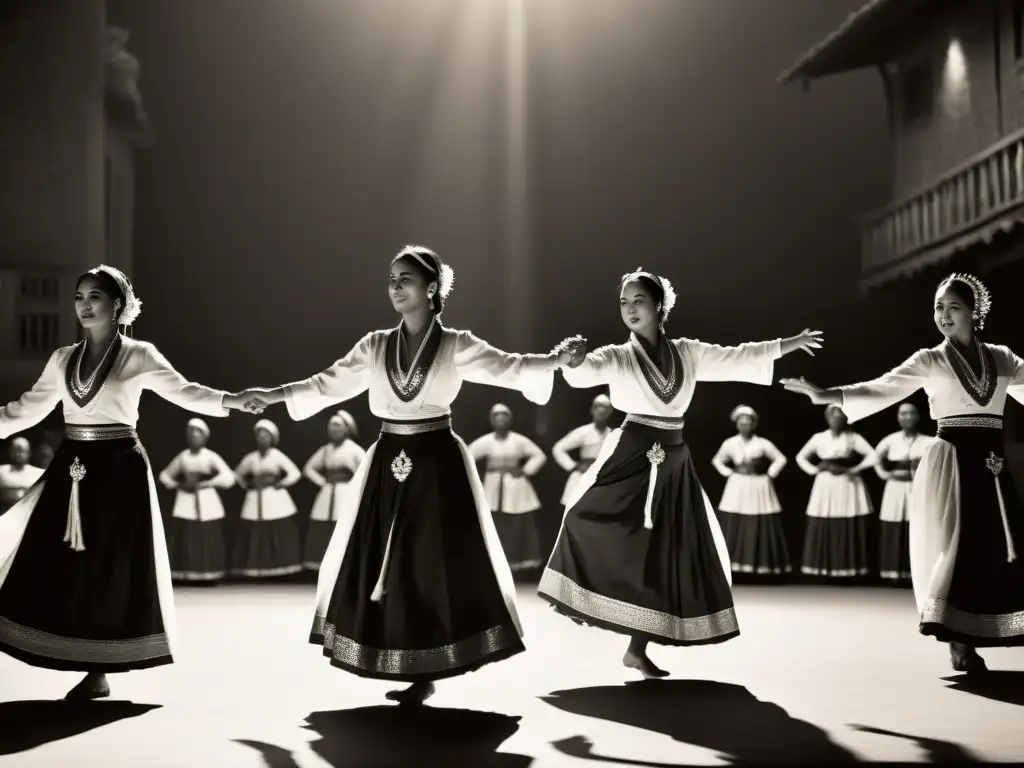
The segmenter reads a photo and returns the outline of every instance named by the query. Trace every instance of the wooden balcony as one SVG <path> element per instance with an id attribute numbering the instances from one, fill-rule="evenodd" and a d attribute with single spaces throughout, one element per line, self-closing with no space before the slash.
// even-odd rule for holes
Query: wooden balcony
<path id="1" fill-rule="evenodd" d="M 978 242 L 990 240 L 997 232 L 1011 229 L 1024 208 L 1024 130 L 1010 136 L 911 195 L 864 219 L 862 223 L 862 289 L 867 289 L 905 274 L 909 274 L 943 259 Z"/>

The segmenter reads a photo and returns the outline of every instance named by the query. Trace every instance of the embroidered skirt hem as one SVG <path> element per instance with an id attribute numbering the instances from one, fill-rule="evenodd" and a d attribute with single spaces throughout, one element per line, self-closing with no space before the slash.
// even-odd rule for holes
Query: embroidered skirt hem
<path id="1" fill-rule="evenodd" d="M 750 515 L 719 511 L 719 518 L 726 543 L 730 553 L 733 573 L 768 575 L 781 575 L 792 571 L 790 556 L 780 513 Z"/>
<path id="2" fill-rule="evenodd" d="M 237 531 L 231 571 L 233 575 L 261 578 L 289 575 L 302 571 L 302 546 L 297 522 L 294 516 L 271 520 L 240 520 Z"/>
<path id="3" fill-rule="evenodd" d="M 805 575 L 845 578 L 865 576 L 871 573 L 868 555 L 868 516 L 863 515 L 855 517 L 841 517 L 831 518 L 807 517 L 801 571 Z"/>
<path id="4" fill-rule="evenodd" d="M 198 521 L 172 517 L 167 524 L 167 539 L 172 578 L 178 581 L 201 582 L 224 579 L 227 570 L 223 520 Z"/>

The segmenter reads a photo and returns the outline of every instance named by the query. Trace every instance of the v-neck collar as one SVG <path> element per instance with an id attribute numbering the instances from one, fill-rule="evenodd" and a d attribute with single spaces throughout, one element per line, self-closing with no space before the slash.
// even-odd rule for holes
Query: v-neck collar
<path id="1" fill-rule="evenodd" d="M 385 367 L 389 383 L 395 395 L 404 402 L 411 402 L 421 393 L 428 378 L 428 374 L 433 368 L 443 337 L 442 326 L 435 316 L 431 321 L 407 371 L 402 369 L 400 354 L 404 324 L 401 323 L 389 333 L 385 350 Z"/>
<path id="2" fill-rule="evenodd" d="M 970 367 L 969 363 L 952 346 L 951 342 L 947 341 L 942 344 L 943 353 L 948 364 L 963 389 L 979 406 L 984 407 L 990 403 L 995 393 L 998 378 L 994 358 L 988 345 L 977 341 L 982 367 L 982 376 L 978 377 Z"/>
<path id="3" fill-rule="evenodd" d="M 679 393 L 683 384 L 683 368 L 682 359 L 676 347 L 663 334 L 659 338 L 659 345 L 664 344 L 668 347 L 670 363 L 668 375 L 663 374 L 642 343 L 635 333 L 630 333 L 630 344 L 634 357 L 651 392 L 663 403 L 667 405 L 671 403 Z"/>
<path id="4" fill-rule="evenodd" d="M 112 342 L 111 347 L 96 373 L 91 386 L 81 398 L 77 393 L 74 385 L 75 373 L 79 361 L 85 352 L 86 346 L 85 339 L 79 342 L 69 358 L 65 370 L 65 385 L 71 399 L 79 409 L 85 409 L 102 391 L 105 387 L 110 374 L 122 350 L 122 337 L 119 333 Z"/>

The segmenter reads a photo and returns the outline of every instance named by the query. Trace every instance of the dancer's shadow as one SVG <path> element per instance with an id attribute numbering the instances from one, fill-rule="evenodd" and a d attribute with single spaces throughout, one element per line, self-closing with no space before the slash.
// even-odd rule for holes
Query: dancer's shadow
<path id="1" fill-rule="evenodd" d="M 666 735 L 678 741 L 716 751 L 728 763 L 819 763 L 828 764 L 858 762 L 858 757 L 831 741 L 825 731 L 809 723 L 792 718 L 779 705 L 760 701 L 742 686 L 705 680 L 650 680 L 616 686 L 593 687 L 559 691 L 542 698 L 555 707 L 574 714 L 607 720 Z M 585 739 L 575 738 L 554 743 L 557 749 L 576 758 L 631 764 L 617 756 L 594 755 Z"/>
<path id="2" fill-rule="evenodd" d="M 82 734 L 94 729 L 125 719 L 139 716 L 159 707 L 155 705 L 137 704 L 128 701 L 72 702 L 44 700 L 0 702 L 0 755 L 10 755 L 29 750 L 46 744 Z"/>
<path id="3" fill-rule="evenodd" d="M 1024 707 L 1024 671 L 1008 670 L 991 670 L 981 674 L 963 674 L 942 678 L 950 683 L 949 688 L 1003 703 Z"/>
<path id="4" fill-rule="evenodd" d="M 942 740 L 916 736 L 864 725 L 851 724 L 849 728 L 860 732 L 891 737 L 914 742 L 925 754 L 925 762 L 932 764 L 971 764 L 983 762 L 969 750 L 961 745 Z"/>
<path id="5" fill-rule="evenodd" d="M 334 768 L 374 768 L 436 765 L 452 768 L 528 768 L 533 761 L 529 757 L 498 752 L 499 747 L 518 730 L 520 718 L 494 713 L 427 707 L 374 706 L 363 708 L 315 712 L 307 717 L 305 727 L 321 736 L 309 745 L 314 753 Z M 253 741 L 238 742 L 260 751 L 267 768 L 297 768 L 299 762 L 294 755 L 276 746 Z"/>

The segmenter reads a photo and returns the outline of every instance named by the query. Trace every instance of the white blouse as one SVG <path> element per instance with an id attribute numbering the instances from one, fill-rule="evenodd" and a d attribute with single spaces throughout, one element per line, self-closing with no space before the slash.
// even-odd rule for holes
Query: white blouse
<path id="1" fill-rule="evenodd" d="M 712 464 L 721 475 L 728 477 L 733 473 L 735 467 L 764 458 L 771 462 L 766 471 L 767 476 L 773 479 L 777 477 L 787 463 L 787 459 L 771 441 L 757 435 L 753 435 L 748 439 L 738 434 L 725 440 L 712 460 Z"/>
<path id="2" fill-rule="evenodd" d="M 597 457 L 610 429 L 600 430 L 592 422 L 576 428 L 555 443 L 552 449 L 552 455 L 556 463 L 567 472 L 573 472 L 578 462 L 571 457 L 570 451 L 578 450 L 580 456 L 579 461 L 587 460 L 592 461 Z"/>
<path id="3" fill-rule="evenodd" d="M 85 342 L 57 349 L 51 356 L 36 384 L 18 400 L 0 408 L 0 439 L 24 430 L 43 420 L 58 404 L 62 404 L 65 423 L 73 425 L 119 424 L 135 428 L 139 419 L 138 405 L 143 390 L 150 390 L 172 403 L 190 411 L 212 417 L 226 417 L 229 413 L 223 406 L 224 392 L 193 383 L 177 372 L 153 344 L 121 336 L 114 343 L 119 346 L 98 372 L 95 386 L 83 400 L 72 393 L 70 384 L 76 362 Z"/>
<path id="4" fill-rule="evenodd" d="M 234 470 L 236 476 L 240 484 L 245 488 L 251 476 L 258 476 L 271 475 L 280 477 L 279 484 L 282 489 L 295 485 L 302 476 L 301 472 L 292 460 L 275 447 L 270 447 L 265 454 L 257 450 L 246 455 Z"/>
<path id="5" fill-rule="evenodd" d="M 160 482 L 167 488 L 173 490 L 179 488 L 181 476 L 191 474 L 211 476 L 207 483 L 211 488 L 222 489 L 230 488 L 235 484 L 236 478 L 231 468 L 218 453 L 204 447 L 195 452 L 189 449 L 184 450 L 176 456 L 159 475 Z"/>
<path id="6" fill-rule="evenodd" d="M 684 338 L 672 340 L 668 349 L 673 365 L 667 377 L 661 373 L 635 335 L 631 333 L 629 342 L 599 348 L 587 354 L 583 363 L 575 368 L 562 368 L 563 376 L 569 385 L 576 388 L 586 388 L 607 385 L 613 407 L 626 413 L 666 418 L 680 418 L 685 414 L 693 398 L 696 381 L 739 381 L 767 385 L 772 383 L 775 360 L 781 357 L 780 340 L 746 343 L 736 346 L 722 346 Z"/>
<path id="7" fill-rule="evenodd" d="M 867 466 L 874 464 L 877 458 L 871 445 L 858 433 L 848 430 L 835 434 L 829 428 L 813 435 L 798 453 L 795 459 L 800 468 L 808 474 L 815 475 L 820 469 L 809 460 L 815 456 L 822 461 L 847 459 L 859 453 L 862 462 L 867 461 Z"/>
<path id="8" fill-rule="evenodd" d="M 954 353 L 945 342 L 933 348 L 919 350 L 901 365 L 877 379 L 838 388 L 843 394 L 842 408 L 851 423 L 864 418 L 902 401 L 922 387 L 927 392 L 931 419 L 937 420 L 954 416 L 1003 416 L 1007 394 L 1024 404 L 1024 361 L 1005 346 L 988 344 L 983 345 L 988 362 L 995 370 L 987 384 L 992 396 L 983 404 L 975 400 L 961 381 L 953 362 Z"/>
<path id="9" fill-rule="evenodd" d="M 328 483 L 322 472 L 336 470 L 347 470 L 354 474 L 366 456 L 366 450 L 350 439 L 345 439 L 340 445 L 326 444 L 320 447 L 311 457 L 304 466 L 303 473 L 305 477 L 316 485 L 322 487 Z"/>
<path id="10" fill-rule="evenodd" d="M 370 410 L 378 418 L 395 421 L 440 418 L 451 414 L 451 406 L 465 381 L 519 390 L 530 401 L 543 405 L 549 400 L 553 387 L 553 371 L 559 366 L 557 354 L 537 355 L 508 353 L 493 347 L 470 332 L 444 328 L 435 317 L 407 371 L 402 368 L 399 357 L 401 325 L 395 329 L 373 331 L 362 338 L 346 355 L 324 371 L 305 380 L 286 385 L 285 396 L 289 414 L 295 420 L 305 419 L 324 409 L 368 391 Z"/>
<path id="11" fill-rule="evenodd" d="M 15 489 L 26 490 L 32 487 L 39 478 L 43 475 L 45 470 L 32 465 L 27 464 L 20 468 L 16 468 L 10 464 L 4 464 L 0 466 L 0 489 Z"/>
<path id="12" fill-rule="evenodd" d="M 882 461 L 895 462 L 907 461 L 916 462 L 922 458 L 926 447 L 933 438 L 927 435 L 917 434 L 909 437 L 901 430 L 890 434 L 883 438 L 874 449 L 879 461 L 875 466 L 876 473 L 881 477 L 885 469 Z"/>
<path id="13" fill-rule="evenodd" d="M 523 435 L 515 432 L 509 432 L 505 439 L 498 439 L 494 433 L 486 434 L 475 440 L 467 447 L 474 461 L 492 461 L 504 468 L 511 464 L 519 465 L 519 462 L 523 462 L 521 469 L 524 476 L 530 477 L 536 474 L 546 462 L 546 457 L 542 450 L 532 441 Z"/>

